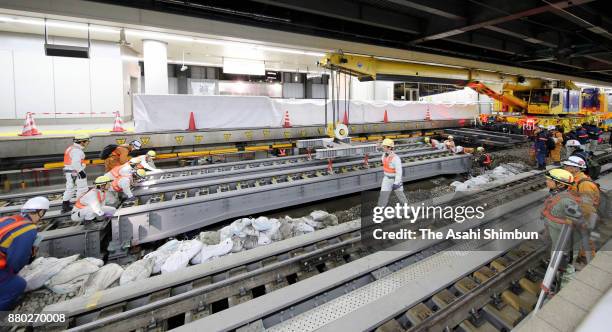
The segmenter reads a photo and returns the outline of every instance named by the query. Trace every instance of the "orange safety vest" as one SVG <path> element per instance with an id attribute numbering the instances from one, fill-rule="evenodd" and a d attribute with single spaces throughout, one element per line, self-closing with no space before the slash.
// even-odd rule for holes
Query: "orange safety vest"
<path id="1" fill-rule="evenodd" d="M 80 202 L 80 198 L 81 198 L 86 195 L 89 191 L 85 193 L 85 194 L 78 198 L 76 202 L 75 203 L 75 207 L 79 209 L 82 209 L 86 207 L 86 205 L 85 205 Z M 99 190 L 97 193 L 97 197 L 100 204 L 101 203 L 105 201 L 106 193 L 105 191 L 102 196 Z"/>
<path id="2" fill-rule="evenodd" d="M 573 224 L 571 220 L 564 218 L 558 217 L 552 214 L 552 210 L 555 205 L 561 200 L 562 196 L 558 194 L 554 196 L 547 199 L 544 203 L 544 208 L 542 211 L 542 216 L 549 220 L 549 221 L 554 222 L 560 224 Z M 570 192 L 568 192 L 571 199 L 573 199 L 577 204 L 581 204 L 581 200 L 580 197 Z"/>
<path id="3" fill-rule="evenodd" d="M 115 179 L 121 177 L 120 173 L 120 169 L 124 166 L 125 166 L 125 164 L 121 164 L 123 165 L 115 166 L 110 172 L 111 174 Z"/>
<path id="4" fill-rule="evenodd" d="M 395 155 L 396 154 L 391 153 L 386 157 L 383 158 L 383 170 L 386 174 L 387 173 L 395 174 L 396 172 L 395 168 L 392 167 L 391 164 Z"/>
<path id="5" fill-rule="evenodd" d="M 11 218 L 15 219 L 15 221 L 1 228 L 0 229 L 0 242 L 2 242 L 4 238 L 9 232 L 18 228 L 25 225 L 28 225 L 29 223 L 25 217 L 19 216 L 1 217 L 0 222 L 4 222 L 6 219 Z M 0 270 L 5 269 L 7 261 L 6 256 L 3 252 L 0 251 Z"/>
<path id="6" fill-rule="evenodd" d="M 64 157 L 64 166 L 68 166 L 72 164 L 72 159 L 70 155 L 71 152 L 74 147 L 75 146 L 71 145 L 65 150 Z M 83 160 L 80 162 L 84 165 L 86 164 L 84 160 Z"/>

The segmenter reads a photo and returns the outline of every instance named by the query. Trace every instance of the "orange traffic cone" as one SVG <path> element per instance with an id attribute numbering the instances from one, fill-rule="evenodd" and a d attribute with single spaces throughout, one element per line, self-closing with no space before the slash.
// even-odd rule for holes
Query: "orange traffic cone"
<path id="1" fill-rule="evenodd" d="M 344 125 L 348 125 L 349 124 L 347 111 L 345 110 L 344 114 L 343 123 Z"/>
<path id="2" fill-rule="evenodd" d="M 187 130 L 190 131 L 197 131 L 196 125 L 195 122 L 194 113 L 192 112 L 190 112 L 189 123 Z"/>
<path id="3" fill-rule="evenodd" d="M 427 108 L 425 116 L 425 120 L 427 121 L 431 121 L 432 120 L 431 118 L 431 114 L 429 108 Z"/>
<path id="4" fill-rule="evenodd" d="M 120 116 L 119 112 L 115 112 L 115 119 L 113 127 L 111 131 L 112 132 L 123 132 L 127 131 L 123 128 L 123 122 Z"/>
<path id="5" fill-rule="evenodd" d="M 23 127 L 22 132 L 19 136 L 30 136 L 41 135 L 42 133 L 38 131 L 38 130 L 34 121 L 32 113 L 28 112 L 26 115 L 25 122 Z"/>
<path id="6" fill-rule="evenodd" d="M 288 111 L 286 111 L 284 116 L 283 125 L 284 128 L 290 128 L 291 126 L 290 122 L 289 115 Z"/>
<path id="7" fill-rule="evenodd" d="M 384 123 L 388 123 L 389 121 L 388 122 L 388 117 L 387 110 L 385 110 L 384 115 L 383 121 Z"/>

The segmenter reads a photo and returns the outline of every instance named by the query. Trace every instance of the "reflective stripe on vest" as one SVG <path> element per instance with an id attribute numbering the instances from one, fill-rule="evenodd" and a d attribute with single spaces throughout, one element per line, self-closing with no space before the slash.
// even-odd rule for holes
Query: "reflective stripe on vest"
<path id="1" fill-rule="evenodd" d="M 3 222 L 10 218 L 16 219 L 13 222 L 1 228 L 0 229 L 0 243 L 3 242 L 5 236 L 11 231 L 23 226 L 30 224 L 26 219 L 20 216 L 13 216 L 7 217 L 0 218 L 0 222 Z M 5 269 L 7 261 L 4 253 L 0 251 L 0 270 Z"/>
<path id="2" fill-rule="evenodd" d="M 64 156 L 64 166 L 68 166 L 72 164 L 72 158 L 70 154 L 71 154 L 72 150 L 74 147 L 74 145 L 70 145 L 65 151 Z M 86 164 L 84 160 L 83 161 L 82 159 L 81 164 L 85 165 Z"/>
<path id="3" fill-rule="evenodd" d="M 82 198 L 89 193 L 89 191 L 77 199 L 77 200 L 75 203 L 75 207 L 79 209 L 82 209 L 86 207 L 87 205 L 82 204 L 80 201 L 81 197 Z M 97 191 L 97 194 L 98 202 L 101 203 L 105 201 L 106 193 L 105 191 L 103 195 L 101 195 L 100 191 Z"/>
<path id="4" fill-rule="evenodd" d="M 395 155 L 393 154 L 391 154 L 386 157 L 383 158 L 383 170 L 386 174 L 387 173 L 395 174 L 396 172 L 395 168 L 392 167 L 391 164 Z"/>

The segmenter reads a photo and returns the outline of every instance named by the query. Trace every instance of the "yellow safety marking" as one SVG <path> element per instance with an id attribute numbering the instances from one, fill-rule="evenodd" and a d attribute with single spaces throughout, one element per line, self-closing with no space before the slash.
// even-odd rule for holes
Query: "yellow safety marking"
<path id="1" fill-rule="evenodd" d="M 64 167 L 64 163 L 62 162 L 54 162 L 52 163 L 45 163 L 43 166 L 43 168 L 48 169 L 62 168 Z"/>
<path id="2" fill-rule="evenodd" d="M 104 164 L 104 160 L 97 159 L 95 160 L 91 160 L 90 163 L 96 165 L 100 164 Z"/>
<path id="3" fill-rule="evenodd" d="M 263 145 L 259 146 L 251 146 L 245 147 L 245 151 L 266 151 L 270 149 L 271 148 L 267 145 Z"/>
<path id="4" fill-rule="evenodd" d="M 376 124 L 372 126 L 374 131 L 378 131 L 379 130 L 379 126 L 380 125 Z"/>
<path id="5" fill-rule="evenodd" d="M 88 309 L 92 309 L 96 307 L 99 300 L 102 296 L 102 292 L 101 291 L 97 291 L 91 296 L 90 301 L 86 304 L 86 308 Z"/>
<path id="6" fill-rule="evenodd" d="M 177 154 L 175 153 L 170 153 L 168 154 L 158 154 L 156 157 L 156 159 L 165 159 L 176 158 L 177 156 Z"/>
<path id="7" fill-rule="evenodd" d="M 265 137 L 269 137 L 270 135 L 270 130 L 268 129 L 263 129 L 263 136 Z"/>
<path id="8" fill-rule="evenodd" d="M 301 129 L 303 130 L 300 130 L 300 135 L 303 137 L 305 137 L 307 134 L 305 129 Z"/>
<path id="9" fill-rule="evenodd" d="M 177 144 L 182 144 L 183 140 L 184 140 L 184 136 L 175 136 L 174 138 Z"/>
<path id="10" fill-rule="evenodd" d="M 325 128 L 322 128 L 321 127 L 317 128 L 317 130 L 319 135 L 323 135 L 324 131 L 325 133 Z"/>
<path id="11" fill-rule="evenodd" d="M 382 140 L 383 138 L 383 136 L 379 136 L 375 135 L 376 136 L 369 136 L 367 140 L 369 141 L 374 140 Z"/>
<path id="12" fill-rule="evenodd" d="M 397 135 L 387 135 L 386 138 L 390 138 L 393 139 L 397 138 Z"/>
<path id="13" fill-rule="evenodd" d="M 195 135 L 194 138 L 196 144 L 198 144 L 202 142 L 203 140 L 203 136 L 201 135 Z"/>
<path id="14" fill-rule="evenodd" d="M 253 138 L 253 132 L 251 131 L 248 131 L 244 132 L 245 137 L 249 140 L 252 140 Z"/>
<path id="15" fill-rule="evenodd" d="M 148 145 L 150 140 L 150 137 L 148 136 L 142 136 L 141 138 L 140 136 L 140 141 L 141 141 L 143 145 Z"/>
<path id="16" fill-rule="evenodd" d="M 288 131 L 284 131 L 284 136 L 285 138 L 289 138 L 291 137 L 291 133 Z"/>
<path id="17" fill-rule="evenodd" d="M 224 149 L 210 150 L 209 153 L 212 154 L 222 154 L 229 153 L 238 152 L 238 149 L 236 148 L 226 148 Z"/>
<path id="18" fill-rule="evenodd" d="M 353 132 L 357 131 L 357 127 L 354 125 L 352 125 L 349 127 L 351 132 Z"/>
<path id="19" fill-rule="evenodd" d="M 223 134 L 224 138 L 225 141 L 229 141 L 231 137 L 232 134 L 230 133 L 225 133 Z"/>
<path id="20" fill-rule="evenodd" d="M 292 148 L 293 146 L 292 144 L 288 143 L 286 144 L 274 144 L 273 143 L 272 148 Z"/>
<path id="21" fill-rule="evenodd" d="M 408 138 L 412 136 L 409 134 L 399 134 L 401 135 L 396 135 L 397 138 Z"/>
<path id="22" fill-rule="evenodd" d="M 362 130 L 363 132 L 367 132 L 367 125 L 362 125 Z"/>
<path id="23" fill-rule="evenodd" d="M 118 145 L 120 145 L 125 144 L 126 140 L 126 138 L 117 138 L 116 141 Z"/>
<path id="24" fill-rule="evenodd" d="M 208 155 L 211 153 L 208 151 L 198 151 L 194 152 L 185 152 L 177 153 L 177 156 L 180 157 L 186 157 L 199 156 Z"/>

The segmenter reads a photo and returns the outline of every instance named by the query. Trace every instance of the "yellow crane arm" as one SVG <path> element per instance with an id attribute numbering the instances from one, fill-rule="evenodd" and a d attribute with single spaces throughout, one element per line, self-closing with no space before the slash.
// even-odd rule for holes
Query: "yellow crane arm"
<path id="1" fill-rule="evenodd" d="M 509 106 L 524 109 L 526 110 L 528 106 L 528 103 L 522 99 L 509 94 L 501 94 L 491 89 L 481 82 L 477 81 L 472 81 L 467 84 L 467 86 L 479 93 L 486 95 L 491 98 L 499 101 Z"/>

